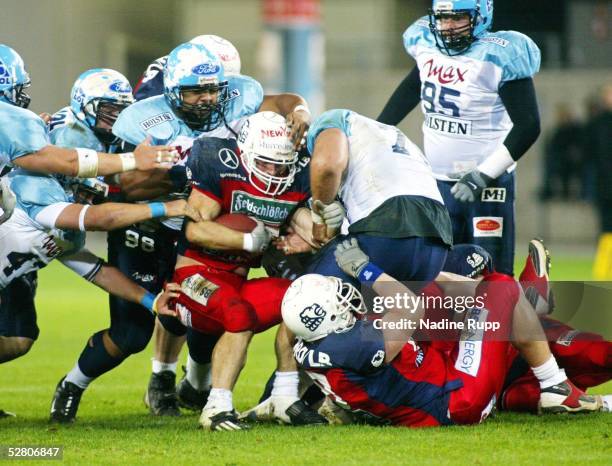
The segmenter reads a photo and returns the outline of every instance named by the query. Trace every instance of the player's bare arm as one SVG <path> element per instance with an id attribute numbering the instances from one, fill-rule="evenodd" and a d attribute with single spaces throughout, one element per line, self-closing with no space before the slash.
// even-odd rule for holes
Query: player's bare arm
<path id="1" fill-rule="evenodd" d="M 258 111 L 272 111 L 285 117 L 289 128 L 291 129 L 291 133 L 290 137 L 296 148 L 298 148 L 302 145 L 302 141 L 311 123 L 311 115 L 306 102 L 302 97 L 296 94 L 286 93 L 275 95 L 266 95 Z"/>
<path id="2" fill-rule="evenodd" d="M 167 168 L 176 160 L 176 152 L 169 146 L 151 146 L 146 142 L 136 147 L 134 152 L 119 154 L 111 154 L 101 153 L 88 149 L 71 149 L 63 148 L 52 145 L 48 145 L 36 152 L 18 158 L 13 162 L 18 166 L 38 173 L 55 173 L 86 178 L 111 175 L 136 169 L 145 171 Z"/>
<path id="3" fill-rule="evenodd" d="M 103 265 L 93 278 L 92 282 L 109 293 L 132 302 L 141 303 L 145 302 L 150 293 L 130 279 L 115 267 Z M 169 304 L 172 299 L 176 298 L 179 294 L 180 286 L 174 283 L 168 283 L 164 290 L 154 297 L 151 310 L 159 314 L 174 316 L 175 313 Z"/>
<path id="4" fill-rule="evenodd" d="M 88 206 L 80 204 L 71 204 L 65 207 L 59 215 L 55 223 L 56 227 L 62 229 L 98 231 L 108 231 L 124 227 L 153 218 L 166 217 L 176 217 L 185 216 L 191 219 L 199 220 L 200 216 L 185 200 L 176 200 L 174 201 L 145 204 L 107 203 L 98 205 Z"/>

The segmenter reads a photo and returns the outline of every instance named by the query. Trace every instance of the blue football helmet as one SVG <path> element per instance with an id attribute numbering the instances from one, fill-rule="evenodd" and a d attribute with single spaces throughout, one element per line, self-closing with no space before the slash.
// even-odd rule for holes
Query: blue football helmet
<path id="1" fill-rule="evenodd" d="M 29 75 L 25 69 L 24 63 L 20 55 L 13 49 L 6 45 L 0 43 L 0 100 L 22 108 L 27 108 L 31 100 L 30 96 L 23 90 L 30 86 L 31 81 Z"/>
<path id="2" fill-rule="evenodd" d="M 430 29 L 435 38 L 438 49 L 448 55 L 457 55 L 465 52 L 480 35 L 491 28 L 493 17 L 493 0 L 433 0 L 432 7 L 429 11 L 429 17 Z M 441 27 L 443 20 L 459 19 L 465 15 L 469 16 L 469 24 L 463 27 L 450 29 Z"/>
<path id="3" fill-rule="evenodd" d="M 175 48 L 168 56 L 164 69 L 164 95 L 174 112 L 192 129 L 207 132 L 219 127 L 225 120 L 224 112 L 228 99 L 228 82 L 225 78 L 224 69 L 218 57 L 201 44 L 191 43 L 184 43 Z M 199 103 L 191 104 L 184 101 L 183 92 L 207 92 L 216 97 L 216 101 L 211 103 Z"/>
<path id="4" fill-rule="evenodd" d="M 86 71 L 78 77 L 71 91 L 71 100 L 70 107 L 76 118 L 89 127 L 103 143 L 110 144 L 116 143 L 117 139 L 112 132 L 112 127 L 120 112 L 133 102 L 132 88 L 127 78 L 117 71 L 110 69 L 97 68 Z"/>

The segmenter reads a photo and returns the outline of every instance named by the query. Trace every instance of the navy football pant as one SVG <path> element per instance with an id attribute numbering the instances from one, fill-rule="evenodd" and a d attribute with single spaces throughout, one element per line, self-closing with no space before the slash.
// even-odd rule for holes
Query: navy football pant
<path id="1" fill-rule="evenodd" d="M 453 229 L 453 240 L 454 244 L 470 243 L 480 245 L 492 255 L 495 271 L 513 276 L 514 249 L 515 245 L 514 204 L 515 196 L 515 178 L 514 173 L 506 173 L 492 182 L 491 186 L 482 191 L 481 198 L 472 203 L 457 201 L 449 191 L 456 182 L 438 181 L 438 187 L 449 212 Z"/>

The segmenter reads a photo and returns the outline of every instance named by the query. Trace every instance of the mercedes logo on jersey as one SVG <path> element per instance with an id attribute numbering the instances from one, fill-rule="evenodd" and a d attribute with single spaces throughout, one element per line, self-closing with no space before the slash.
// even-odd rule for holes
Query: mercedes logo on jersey
<path id="1" fill-rule="evenodd" d="M 231 169 L 236 169 L 239 165 L 239 161 L 238 157 L 231 149 L 224 148 L 219 151 L 218 156 L 223 165 Z"/>

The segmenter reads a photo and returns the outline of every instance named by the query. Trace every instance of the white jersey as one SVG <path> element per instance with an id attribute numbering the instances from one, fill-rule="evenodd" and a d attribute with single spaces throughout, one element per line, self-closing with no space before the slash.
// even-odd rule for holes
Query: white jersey
<path id="1" fill-rule="evenodd" d="M 414 144 L 396 127 L 383 124 L 349 110 L 338 109 L 325 112 L 314 121 L 308 133 L 308 149 L 313 154 L 316 137 L 323 131 L 330 128 L 338 128 L 347 136 L 349 145 L 349 155 L 348 168 L 339 192 L 339 196 L 346 208 L 348 221 L 352 224 L 366 217 L 387 200 L 399 196 L 419 196 L 428 198 L 443 204 L 432 170 L 420 149 Z"/>
<path id="2" fill-rule="evenodd" d="M 540 69 L 540 51 L 533 41 L 523 34 L 513 31 L 484 32 L 463 54 L 449 57 L 438 49 L 427 18 L 421 18 L 409 27 L 403 35 L 404 44 L 407 51 L 416 61 L 420 73 L 421 87 L 421 107 L 424 114 L 423 132 L 424 136 L 424 151 L 438 179 L 448 179 L 447 174 L 469 171 L 478 165 L 501 145 L 511 128 L 512 123 L 499 96 L 499 89 L 505 82 L 531 77 Z"/>
<path id="3" fill-rule="evenodd" d="M 54 176 L 34 174 L 18 169 L 8 175 L 13 190 L 17 199 L 17 204 L 12 216 L 0 226 L 0 289 L 6 287 L 13 279 L 44 267 L 54 259 L 57 258 L 70 268 L 85 278 L 90 279 L 96 274 L 103 262 L 84 248 L 85 233 L 80 231 L 62 230 L 54 227 L 56 219 L 65 207 L 70 204 L 71 200 Z"/>

